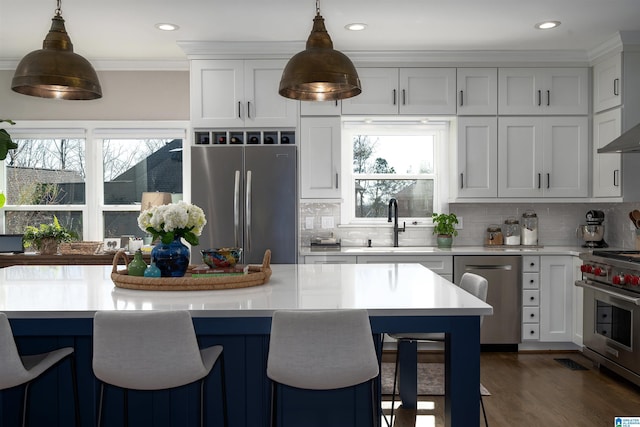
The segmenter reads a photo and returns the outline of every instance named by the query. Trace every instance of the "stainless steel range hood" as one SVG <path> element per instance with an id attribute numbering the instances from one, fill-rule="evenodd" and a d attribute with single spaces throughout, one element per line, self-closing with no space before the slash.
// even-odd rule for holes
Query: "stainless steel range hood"
<path id="1" fill-rule="evenodd" d="M 640 123 L 622 134 L 605 146 L 597 150 L 598 153 L 617 153 L 640 152 Z"/>

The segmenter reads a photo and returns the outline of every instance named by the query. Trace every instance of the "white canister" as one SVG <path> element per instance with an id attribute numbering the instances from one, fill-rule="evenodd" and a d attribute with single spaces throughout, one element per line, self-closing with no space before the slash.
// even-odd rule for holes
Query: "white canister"
<path id="1" fill-rule="evenodd" d="M 538 244 L 538 219 L 536 213 L 532 211 L 527 211 L 523 213 L 521 221 L 521 241 L 522 245 L 530 246 L 534 246 Z"/>
<path id="2" fill-rule="evenodd" d="M 515 218 L 510 217 L 506 219 L 503 227 L 504 243 L 510 246 L 516 245 L 520 245 L 521 241 L 520 233 L 521 233 L 519 221 Z"/>

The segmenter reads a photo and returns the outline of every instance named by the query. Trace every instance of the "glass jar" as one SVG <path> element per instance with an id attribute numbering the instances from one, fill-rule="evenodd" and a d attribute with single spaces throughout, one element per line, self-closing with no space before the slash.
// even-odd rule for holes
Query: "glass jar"
<path id="1" fill-rule="evenodd" d="M 522 245 L 533 246 L 538 245 L 538 219 L 536 213 L 533 211 L 527 211 L 523 213 L 521 221 L 521 241 Z"/>
<path id="2" fill-rule="evenodd" d="M 506 245 L 520 245 L 521 240 L 520 231 L 520 225 L 518 219 L 511 217 L 506 219 L 503 227 L 503 231 L 504 241 Z"/>
<path id="3" fill-rule="evenodd" d="M 485 240 L 485 246 L 494 246 L 503 245 L 503 235 L 501 227 L 498 225 L 491 225 L 486 229 Z"/>

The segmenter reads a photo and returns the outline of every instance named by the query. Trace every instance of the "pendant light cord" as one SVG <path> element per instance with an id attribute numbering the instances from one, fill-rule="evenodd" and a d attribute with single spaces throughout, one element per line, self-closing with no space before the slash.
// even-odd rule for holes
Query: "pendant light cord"
<path id="1" fill-rule="evenodd" d="M 61 16 L 61 0 L 57 0 L 57 6 L 55 12 L 56 16 Z"/>
<path id="2" fill-rule="evenodd" d="M 316 14 L 319 15 L 320 15 L 320 0 L 316 0 Z M 59 1 L 61 0 L 57 0 Z"/>

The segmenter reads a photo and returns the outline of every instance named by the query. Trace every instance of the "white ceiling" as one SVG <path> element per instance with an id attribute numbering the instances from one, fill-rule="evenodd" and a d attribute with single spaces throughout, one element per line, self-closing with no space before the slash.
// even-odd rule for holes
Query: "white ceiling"
<path id="1" fill-rule="evenodd" d="M 489 50 L 568 50 L 589 51 L 612 39 L 620 31 L 640 31 L 640 0 L 321 0 L 320 7 L 335 48 L 342 51 L 375 50 L 419 50 L 428 51 Z M 315 10 L 315 0 L 102 0 L 62 0 L 62 15 L 76 52 L 92 61 L 133 60 L 185 60 L 186 56 L 176 41 L 305 41 L 310 31 Z M 17 61 L 29 52 L 40 48 L 51 23 L 56 5 L 56 0 L 0 0 L 0 61 Z M 563 23 L 558 29 L 544 31 L 534 29 L 534 24 L 544 20 L 558 20 Z M 181 26 L 176 32 L 162 32 L 153 27 L 158 22 L 170 22 Z M 350 22 L 363 22 L 368 24 L 366 31 L 350 32 L 343 27 Z"/>

